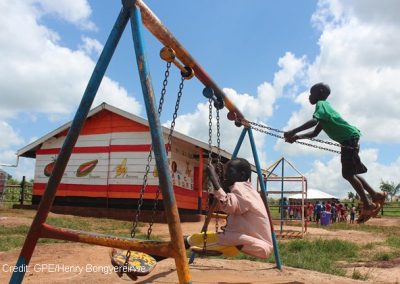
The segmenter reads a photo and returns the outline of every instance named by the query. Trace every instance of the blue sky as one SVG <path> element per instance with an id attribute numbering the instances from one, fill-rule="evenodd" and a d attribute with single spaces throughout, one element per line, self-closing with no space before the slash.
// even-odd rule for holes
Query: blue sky
<path id="1" fill-rule="evenodd" d="M 331 103 L 349 122 L 360 128 L 363 134 L 361 156 L 369 171 L 365 177 L 374 187 L 378 187 L 381 180 L 399 182 L 400 158 L 399 152 L 400 122 L 396 105 L 400 105 L 400 92 L 395 83 L 400 74 L 400 57 L 397 48 L 400 44 L 400 21 L 395 12 L 400 9 L 400 3 L 394 0 L 310 1 L 265 1 L 261 0 L 203 1 L 153 1 L 145 2 L 189 52 L 243 112 L 248 119 L 281 129 L 290 129 L 309 119 L 313 111 L 307 100 L 309 85 L 322 81 L 329 83 L 332 89 Z M 23 0 L 17 1 L 2 1 L 0 8 L 4 16 L 0 21 L 0 78 L 0 164 L 15 164 L 17 150 L 62 125 L 73 117 L 91 72 L 121 7 L 120 1 L 75 1 Z M 283 155 L 310 179 L 308 185 L 342 197 L 353 189 L 341 178 L 339 155 L 302 146 L 285 144 L 273 137 L 255 132 L 261 161 L 265 168 Z M 107 72 L 93 107 L 104 102 L 145 117 L 143 102 L 134 54 L 131 32 L 128 25 Z M 207 137 L 206 101 L 201 94 L 203 86 L 195 79 L 187 80 L 177 123 L 177 130 L 205 141 Z M 146 29 L 145 36 L 146 52 L 156 94 L 159 94 L 165 65 L 158 55 L 162 46 Z M 179 81 L 179 73 L 173 69 L 170 81 L 169 95 L 162 120 L 166 125 L 170 119 Z M 227 151 L 232 151 L 240 132 L 231 122 L 223 120 L 222 145 Z M 34 160 L 21 158 L 18 167 L 1 167 L 16 177 L 33 177 Z M 249 146 L 245 144 L 241 153 L 244 157 L 251 158 Z"/>

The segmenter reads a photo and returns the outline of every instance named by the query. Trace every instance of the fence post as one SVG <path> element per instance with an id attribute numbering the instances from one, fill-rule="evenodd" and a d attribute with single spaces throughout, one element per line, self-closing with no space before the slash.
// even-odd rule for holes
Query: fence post
<path id="1" fill-rule="evenodd" d="M 25 176 L 23 176 L 20 186 L 21 186 L 20 195 L 20 200 L 19 198 L 20 204 L 21 205 L 25 204 L 24 203 L 25 185 L 26 187 Z"/>

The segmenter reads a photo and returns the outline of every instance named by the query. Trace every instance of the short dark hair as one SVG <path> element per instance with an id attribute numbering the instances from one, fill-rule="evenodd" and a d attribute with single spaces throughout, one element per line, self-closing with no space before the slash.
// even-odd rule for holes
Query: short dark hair
<path id="1" fill-rule="evenodd" d="M 251 176 L 251 168 L 250 164 L 246 159 L 242 158 L 237 158 L 230 160 L 230 163 L 234 165 L 236 168 L 238 172 L 243 173 L 243 176 L 240 177 L 244 180 L 239 180 L 241 181 L 247 181 Z"/>
<path id="2" fill-rule="evenodd" d="M 330 95 L 331 91 L 330 87 L 326 84 L 321 82 L 314 85 L 310 88 L 310 93 L 318 97 L 319 99 L 326 100 L 329 95 Z"/>

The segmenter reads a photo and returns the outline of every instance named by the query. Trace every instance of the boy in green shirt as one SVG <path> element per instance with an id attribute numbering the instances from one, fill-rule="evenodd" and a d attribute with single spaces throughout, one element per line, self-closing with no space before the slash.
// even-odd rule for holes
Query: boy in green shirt
<path id="1" fill-rule="evenodd" d="M 299 139 L 310 138 L 316 137 L 323 129 L 332 140 L 341 144 L 341 153 L 342 175 L 353 187 L 360 197 L 364 205 L 360 216 L 356 222 L 363 223 L 378 214 L 380 209 L 384 202 L 386 197 L 384 193 L 375 192 L 369 184 L 359 174 L 367 172 L 367 169 L 360 159 L 359 154 L 359 146 L 360 130 L 346 122 L 332 107 L 326 100 L 330 93 L 330 87 L 323 83 L 318 83 L 311 87 L 310 92 L 309 100 L 312 105 L 316 105 L 315 111 L 312 119 L 300 126 L 284 133 L 285 142 L 292 143 Z M 313 131 L 297 135 L 297 133 L 313 127 L 315 127 Z M 365 190 L 371 195 L 372 201 L 368 200 Z"/>

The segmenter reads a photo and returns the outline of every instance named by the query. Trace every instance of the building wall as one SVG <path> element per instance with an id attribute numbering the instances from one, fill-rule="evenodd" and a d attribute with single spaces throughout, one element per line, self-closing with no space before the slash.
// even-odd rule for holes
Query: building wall
<path id="1" fill-rule="evenodd" d="M 151 145 L 151 138 L 147 127 L 108 111 L 104 110 L 89 119 L 86 123 L 73 150 L 57 192 L 57 197 L 127 198 L 138 198 L 143 181 L 148 156 Z M 190 209 L 197 209 L 198 199 L 198 193 L 194 191 L 194 181 L 195 167 L 198 167 L 198 161 L 193 157 L 197 150 L 194 146 L 186 142 L 174 139 L 168 158 L 173 181 L 175 194 L 179 207 Z M 44 142 L 36 154 L 35 179 L 33 194 L 42 196 L 56 158 L 68 131 L 65 131 L 59 135 Z M 153 156 L 147 178 L 146 199 L 153 199 L 158 188 L 158 174 Z"/>

